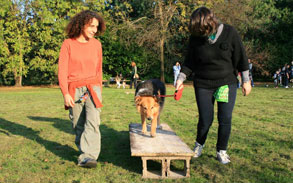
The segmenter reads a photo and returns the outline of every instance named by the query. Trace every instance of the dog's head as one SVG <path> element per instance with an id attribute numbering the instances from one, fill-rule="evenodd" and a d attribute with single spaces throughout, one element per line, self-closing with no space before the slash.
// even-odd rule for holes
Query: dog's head
<path id="1" fill-rule="evenodd" d="M 155 118 L 153 117 L 158 115 L 160 105 L 159 105 L 158 101 L 158 97 L 154 96 L 136 96 L 135 99 L 135 101 L 138 112 L 142 113 L 148 120 L 153 120 L 151 119 Z"/>

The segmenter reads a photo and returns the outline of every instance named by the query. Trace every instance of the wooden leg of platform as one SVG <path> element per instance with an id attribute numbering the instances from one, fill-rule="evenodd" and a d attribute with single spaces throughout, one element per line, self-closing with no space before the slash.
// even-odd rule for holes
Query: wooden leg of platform
<path id="1" fill-rule="evenodd" d="M 167 172 L 168 166 L 167 160 L 164 158 L 161 159 L 162 163 L 162 178 L 164 178 L 168 176 Z"/>
<path id="2" fill-rule="evenodd" d="M 147 159 L 143 157 L 140 158 L 142 158 L 143 170 L 142 172 L 143 176 L 141 177 L 147 178 L 148 174 L 147 176 Z"/>
<path id="3" fill-rule="evenodd" d="M 166 160 L 166 176 L 168 177 L 171 175 L 170 172 L 171 174 L 170 169 L 170 163 L 171 161 L 168 157 Z"/>
<path id="4" fill-rule="evenodd" d="M 185 175 L 186 177 L 190 177 L 190 162 L 191 158 L 189 157 L 187 157 L 184 162 L 186 163 L 184 163 L 185 165 L 185 169 L 184 167 L 185 171 Z"/>

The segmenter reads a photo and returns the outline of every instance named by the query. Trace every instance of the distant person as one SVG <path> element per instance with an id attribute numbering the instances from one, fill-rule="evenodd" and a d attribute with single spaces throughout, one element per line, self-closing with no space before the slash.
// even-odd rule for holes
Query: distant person
<path id="1" fill-rule="evenodd" d="M 175 62 L 177 63 L 173 66 L 174 78 L 174 87 L 176 84 L 176 82 L 181 69 L 180 63 L 179 62 Z"/>
<path id="2" fill-rule="evenodd" d="M 124 90 L 126 87 L 126 81 L 124 77 L 122 79 L 122 86 Z"/>
<path id="3" fill-rule="evenodd" d="M 289 86 L 289 80 L 290 76 L 289 75 L 289 71 L 290 65 L 286 64 L 285 63 L 284 69 L 285 67 L 284 72 L 284 86 L 285 88 L 289 88 L 288 84 Z"/>
<path id="4" fill-rule="evenodd" d="M 282 72 L 280 67 L 278 71 L 279 74 L 278 75 L 279 84 L 281 87 L 283 82 L 282 79 Z"/>
<path id="5" fill-rule="evenodd" d="M 58 75 L 59 85 L 64 98 L 64 104 L 67 110 L 69 108 L 69 116 L 72 121 L 72 125 L 75 132 L 75 142 L 80 152 L 78 159 L 78 166 L 90 168 L 96 167 L 97 163 L 96 161 L 100 153 L 101 145 L 101 136 L 99 128 L 100 124 L 100 115 L 102 104 L 102 46 L 100 41 L 94 38 L 94 36 L 101 35 L 106 29 L 105 23 L 102 17 L 93 11 L 86 10 L 75 15 L 70 21 L 66 28 L 68 39 L 65 39 L 61 47 L 58 65 Z"/>
<path id="6" fill-rule="evenodd" d="M 273 76 L 274 82 L 274 87 L 277 88 L 278 88 L 279 82 L 279 71 L 276 71 Z"/>
<path id="7" fill-rule="evenodd" d="M 242 83 L 241 78 L 241 72 L 238 72 L 237 79 L 237 88 L 241 88 L 241 81 Z"/>
<path id="8" fill-rule="evenodd" d="M 118 88 L 122 87 L 121 86 L 121 82 L 120 84 L 122 78 L 122 74 L 118 75 L 116 75 L 115 80 L 117 87 Z"/>
<path id="9" fill-rule="evenodd" d="M 251 63 L 251 59 L 248 59 L 249 67 L 249 77 L 251 82 L 251 86 L 254 87 L 254 83 L 252 74 L 252 70 L 253 64 Z"/>
<path id="10" fill-rule="evenodd" d="M 293 83 L 293 61 L 291 62 L 290 71 L 290 82 Z M 293 85 L 292 86 L 293 88 Z"/>
<path id="11" fill-rule="evenodd" d="M 134 90 L 136 88 L 138 76 L 137 71 L 137 67 L 135 62 L 133 60 L 131 63 L 132 69 L 131 74 L 130 85 L 130 89 L 132 89 L 132 83 L 134 86 Z"/>
<path id="12" fill-rule="evenodd" d="M 238 70 L 242 75 L 242 92 L 245 97 L 251 92 L 251 85 L 249 79 L 249 71 L 248 60 L 243 46 L 240 37 L 234 27 L 227 24 L 223 24 L 218 21 L 210 9 L 201 6 L 192 13 L 189 24 L 189 30 L 191 34 L 187 53 L 183 66 L 176 83 L 176 90 L 183 88 L 183 82 L 189 75 L 193 74 L 193 83 L 199 115 L 199 119 L 197 127 L 197 136 L 194 149 L 194 158 L 200 157 L 207 138 L 209 129 L 212 124 L 214 115 L 214 104 L 216 100 L 218 109 L 217 114 L 219 123 L 218 130 L 218 138 L 216 148 L 216 157 L 220 163 L 225 164 L 230 163 L 230 158 L 227 153 L 228 143 L 231 131 L 231 127 L 232 113 L 236 99 L 237 89 L 237 78 Z"/>
<path id="13" fill-rule="evenodd" d="M 286 81 L 285 74 L 286 76 L 286 72 L 287 64 L 286 64 L 282 67 L 281 71 L 282 81 L 282 86 L 284 86 L 285 88 L 286 84 L 285 86 Z"/>

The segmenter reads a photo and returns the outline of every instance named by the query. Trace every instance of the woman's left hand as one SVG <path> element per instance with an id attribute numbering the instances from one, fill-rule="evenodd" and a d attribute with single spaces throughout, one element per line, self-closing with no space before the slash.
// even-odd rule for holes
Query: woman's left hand
<path id="1" fill-rule="evenodd" d="M 251 85 L 250 81 L 248 82 L 246 82 L 242 84 L 242 92 L 244 96 L 246 96 L 250 94 L 252 88 Z"/>

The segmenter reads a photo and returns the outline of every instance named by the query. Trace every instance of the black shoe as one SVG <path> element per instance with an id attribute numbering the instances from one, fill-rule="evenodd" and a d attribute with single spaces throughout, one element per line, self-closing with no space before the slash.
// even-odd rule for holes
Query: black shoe
<path id="1" fill-rule="evenodd" d="M 86 168 L 96 168 L 97 164 L 97 161 L 93 159 L 89 158 L 87 158 L 82 161 L 78 163 L 78 166 Z"/>

